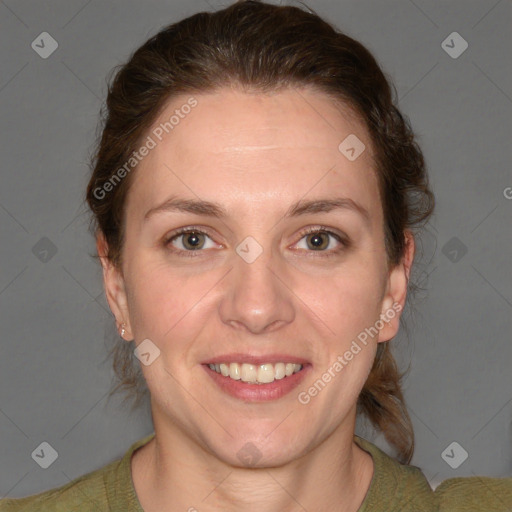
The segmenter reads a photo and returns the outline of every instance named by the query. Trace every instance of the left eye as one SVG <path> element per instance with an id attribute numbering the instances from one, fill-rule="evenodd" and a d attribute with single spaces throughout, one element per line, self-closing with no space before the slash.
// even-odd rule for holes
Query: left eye
<path id="1" fill-rule="evenodd" d="M 343 241 L 340 236 L 335 233 L 325 230 L 318 229 L 306 232 L 300 241 L 304 241 L 302 247 L 300 247 L 300 243 L 296 245 L 300 249 L 311 250 L 319 252 L 325 252 L 328 250 L 337 250 L 332 247 L 332 243 L 333 238 L 338 244 L 344 245 Z"/>

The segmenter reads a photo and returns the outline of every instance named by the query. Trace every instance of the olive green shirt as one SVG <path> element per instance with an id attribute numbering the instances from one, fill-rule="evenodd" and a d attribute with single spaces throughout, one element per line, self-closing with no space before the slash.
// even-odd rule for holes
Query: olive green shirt
<path id="1" fill-rule="evenodd" d="M 512 512 L 512 478 L 469 477 L 451 478 L 442 482 L 434 491 L 419 468 L 411 465 L 402 465 L 375 445 L 359 436 L 355 436 L 355 442 L 372 456 L 374 463 L 374 472 L 368 491 L 358 512 Z M 23 498 L 0 500 L 0 512 L 30 512 L 34 511 L 69 512 L 88 511 L 143 512 L 135 491 L 131 476 L 131 457 L 134 451 L 150 441 L 156 434 L 152 434 L 134 443 L 122 458 L 78 478 L 63 486 Z M 197 510 L 201 510 L 200 504 L 195 504 Z"/>

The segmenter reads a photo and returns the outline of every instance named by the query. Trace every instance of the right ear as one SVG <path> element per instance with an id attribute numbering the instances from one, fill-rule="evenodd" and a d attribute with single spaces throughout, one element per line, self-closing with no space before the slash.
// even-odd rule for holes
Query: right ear
<path id="1" fill-rule="evenodd" d="M 115 317 L 118 328 L 124 323 L 125 335 L 127 339 L 133 339 L 127 303 L 124 278 L 120 269 L 116 267 L 108 257 L 108 245 L 103 233 L 99 232 L 96 238 L 96 246 L 103 270 L 103 282 L 107 301 L 111 310 Z"/>

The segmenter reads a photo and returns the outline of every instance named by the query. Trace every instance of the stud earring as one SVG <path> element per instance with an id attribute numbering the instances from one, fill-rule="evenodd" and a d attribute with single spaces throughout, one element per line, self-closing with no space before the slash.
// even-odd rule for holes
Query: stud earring
<path id="1" fill-rule="evenodd" d="M 125 328 L 125 324 L 123 323 L 121 327 L 121 337 L 124 337 L 126 331 Z"/>

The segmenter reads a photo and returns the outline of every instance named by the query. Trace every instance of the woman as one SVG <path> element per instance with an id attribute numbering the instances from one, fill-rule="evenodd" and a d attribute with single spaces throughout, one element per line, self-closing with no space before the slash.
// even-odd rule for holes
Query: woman
<path id="1" fill-rule="evenodd" d="M 105 292 L 123 340 L 115 352 L 115 365 L 124 386 L 140 399 L 145 385 L 150 393 L 154 433 L 131 446 L 124 458 L 59 488 L 29 498 L 1 501 L 0 510 L 249 511 L 362 511 L 507 510 L 512 506 L 512 479 L 471 478 L 446 480 L 433 492 L 420 469 L 409 465 L 414 447 L 413 432 L 400 387 L 400 375 L 389 349 L 405 305 L 415 250 L 414 233 L 432 214 L 434 202 L 421 152 L 410 128 L 393 103 L 390 86 L 373 57 L 360 43 L 338 32 L 314 14 L 295 8 L 244 0 L 215 13 L 201 13 L 170 26 L 146 42 L 118 72 L 107 96 L 108 113 L 86 195 L 96 223 L 97 247 L 103 269 Z M 396 460 L 354 433 L 357 413 L 365 414 L 396 450 Z"/>

